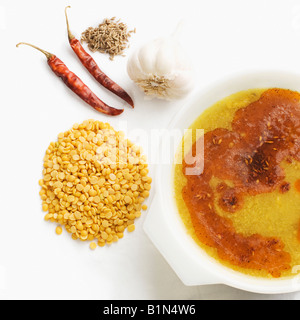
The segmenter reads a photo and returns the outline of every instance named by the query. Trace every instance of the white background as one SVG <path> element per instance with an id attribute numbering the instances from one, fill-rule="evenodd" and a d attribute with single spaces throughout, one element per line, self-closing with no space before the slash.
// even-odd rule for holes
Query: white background
<path id="1" fill-rule="evenodd" d="M 126 233 L 124 239 L 112 246 L 91 251 L 86 243 L 71 240 L 66 231 L 60 236 L 55 235 L 55 225 L 43 220 L 38 182 L 41 177 L 42 161 L 45 151 L 51 141 L 55 141 L 58 133 L 68 130 L 73 124 L 91 118 L 110 122 L 117 130 L 126 125 L 129 138 L 134 129 L 152 130 L 165 128 L 185 101 L 170 103 L 144 100 L 143 96 L 127 76 L 126 67 L 128 55 L 144 42 L 162 35 L 170 34 L 181 19 L 186 19 L 188 26 L 184 31 L 183 44 L 188 50 L 196 73 L 196 90 L 204 88 L 216 80 L 237 71 L 267 69 L 300 71 L 300 2 L 295 0 L 212 0 L 208 1 L 198 0 L 126 0 L 103 1 L 95 0 L 77 1 L 73 0 L 25 1 L 0 0 L 0 37 L 1 41 L 0 78 L 1 83 L 0 134 L 0 298 L 5 299 L 278 299 L 300 299 L 299 293 L 273 296 L 253 294 L 220 285 L 197 287 L 185 287 L 143 232 L 142 226 L 147 214 L 143 215 L 136 224 L 136 231 L 131 234 Z M 103 70 L 127 90 L 135 100 L 136 107 L 133 111 L 120 100 L 100 87 L 81 65 L 68 44 L 64 14 L 65 5 L 71 5 L 69 19 L 72 32 L 78 37 L 87 27 L 99 24 L 104 18 L 116 16 L 137 32 L 130 41 L 131 45 L 126 58 L 118 57 L 112 63 L 107 56 L 96 53 L 92 55 Z M 17 49 L 14 45 L 21 41 L 30 42 L 57 55 L 101 98 L 109 104 L 126 109 L 119 118 L 110 118 L 96 112 L 73 94 L 50 70 L 43 55 L 31 48 L 23 46 Z"/>

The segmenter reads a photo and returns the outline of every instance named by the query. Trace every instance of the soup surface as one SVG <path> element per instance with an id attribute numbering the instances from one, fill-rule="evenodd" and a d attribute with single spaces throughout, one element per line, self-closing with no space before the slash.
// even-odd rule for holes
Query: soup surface
<path id="1" fill-rule="evenodd" d="M 174 180 L 175 184 L 175 195 L 179 212 L 189 232 L 196 242 L 211 255 L 227 266 L 249 275 L 276 278 L 295 275 L 300 271 L 300 94 L 289 90 L 275 89 L 257 89 L 240 92 L 224 99 L 205 111 L 192 125 L 191 129 L 204 129 L 204 146 L 198 155 L 197 141 L 196 137 L 187 153 L 183 140 L 179 154 L 184 154 L 182 161 L 176 159 Z M 191 174 L 191 169 L 198 167 L 198 162 L 191 163 L 191 159 L 204 157 L 204 170 Z"/>

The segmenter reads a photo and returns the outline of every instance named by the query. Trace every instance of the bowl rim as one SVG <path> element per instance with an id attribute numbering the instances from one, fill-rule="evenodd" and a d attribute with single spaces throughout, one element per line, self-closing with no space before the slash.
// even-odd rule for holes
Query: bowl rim
<path id="1" fill-rule="evenodd" d="M 300 282 L 297 276 L 289 278 L 275 279 L 269 279 L 250 276 L 226 267 L 207 254 L 187 233 L 187 231 L 179 215 L 172 188 L 173 179 L 173 166 L 158 165 L 156 173 L 156 192 L 155 201 L 158 203 L 162 213 L 168 221 L 169 235 L 175 238 L 180 236 L 182 241 L 188 245 L 183 247 L 185 251 L 188 247 L 187 254 L 192 255 L 197 252 L 197 256 L 191 256 L 191 261 L 195 261 L 209 274 L 215 278 L 215 283 L 222 283 L 240 289 L 251 292 L 267 294 L 289 293 L 299 291 L 300 289 Z M 252 70 L 250 71 L 243 71 L 228 75 L 218 80 L 213 82 L 205 88 L 195 91 L 193 95 L 189 100 L 172 119 L 167 128 L 170 130 L 181 127 L 183 123 L 187 123 L 189 116 L 187 116 L 189 110 L 193 109 L 195 104 L 207 99 L 207 101 L 215 99 L 216 102 L 221 100 L 220 95 L 224 95 L 223 98 L 240 91 L 255 88 L 280 87 L 300 91 L 300 73 L 292 72 L 284 70 Z M 229 88 L 236 86 L 236 82 L 241 87 L 257 79 L 264 80 L 261 82 L 270 83 L 268 86 L 249 86 L 244 89 L 238 89 L 231 92 Z M 211 103 L 202 107 L 198 114 L 193 117 L 194 121 L 203 112 L 215 103 Z M 154 237 L 153 232 L 148 228 L 147 232 L 150 238 Z M 176 268 L 176 263 L 171 261 L 170 265 Z M 208 96 L 217 91 L 212 99 Z M 297 84 L 297 87 L 289 85 L 289 83 Z M 158 242 L 154 243 L 160 251 Z M 168 261 L 167 253 L 163 253 L 165 257 Z M 184 276 L 181 276 L 182 281 L 185 282 Z M 171 198 L 173 202 L 170 210 Z M 180 256 L 180 249 L 177 254 Z M 188 128 L 192 123 L 190 122 Z"/>

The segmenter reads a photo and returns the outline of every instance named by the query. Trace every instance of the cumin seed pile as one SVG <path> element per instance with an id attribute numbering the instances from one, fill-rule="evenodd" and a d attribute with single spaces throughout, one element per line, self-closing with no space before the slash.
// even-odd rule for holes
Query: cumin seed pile
<path id="1" fill-rule="evenodd" d="M 82 33 L 81 41 L 87 43 L 89 49 L 93 52 L 99 51 L 101 53 L 108 53 L 112 61 L 116 55 L 120 55 L 124 56 L 124 50 L 129 47 L 128 43 L 132 33 L 136 33 L 136 29 L 128 31 L 127 25 L 119 20 L 117 22 L 115 17 L 109 19 L 105 19 L 97 28 L 90 27 Z"/>

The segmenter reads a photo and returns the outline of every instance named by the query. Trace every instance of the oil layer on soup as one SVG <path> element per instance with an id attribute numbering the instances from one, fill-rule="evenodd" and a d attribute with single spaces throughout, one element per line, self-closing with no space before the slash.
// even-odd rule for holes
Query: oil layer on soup
<path id="1" fill-rule="evenodd" d="M 240 92 L 224 99 L 205 111 L 192 125 L 191 129 L 204 129 L 204 149 L 198 154 L 196 137 L 188 153 L 178 152 L 179 155 L 184 154 L 182 161 L 176 161 L 174 168 L 175 195 L 179 212 L 189 232 L 198 244 L 212 256 L 223 264 L 238 271 L 254 276 L 278 278 L 295 275 L 300 267 L 300 235 L 300 93 L 284 89 L 273 88 L 271 89 L 256 89 Z M 204 157 L 204 169 L 196 174 L 187 174 L 197 163 L 190 164 L 191 157 Z M 184 139 L 180 151 L 185 150 Z"/>

